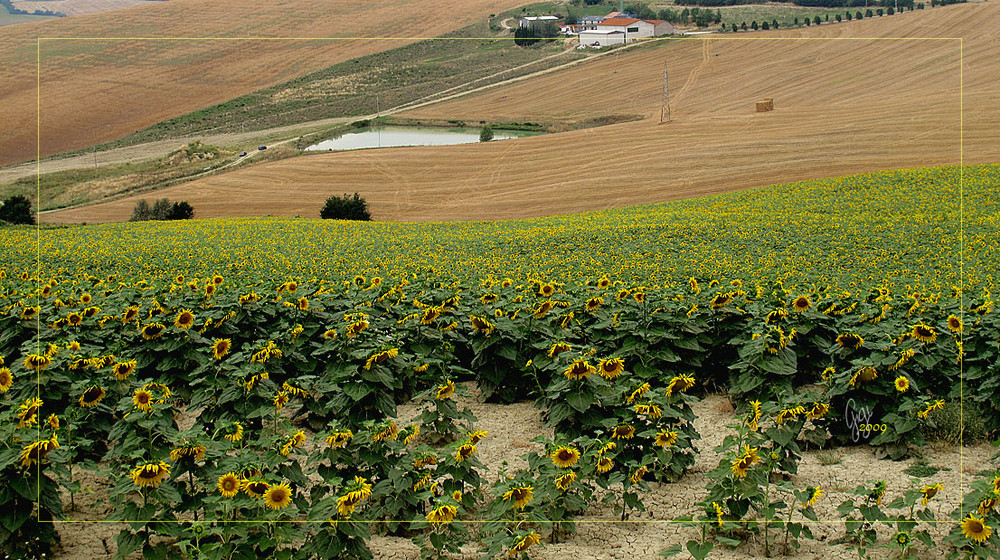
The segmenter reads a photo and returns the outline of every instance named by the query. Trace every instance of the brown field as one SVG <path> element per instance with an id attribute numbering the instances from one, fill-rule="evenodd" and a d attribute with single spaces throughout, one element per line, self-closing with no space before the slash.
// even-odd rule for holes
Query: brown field
<path id="1" fill-rule="evenodd" d="M 141 5 L 148 5 L 151 0 L 12 0 L 12 4 L 16 8 L 32 12 L 37 9 L 46 10 L 53 12 L 60 12 L 69 16 L 103 12 Z"/>
<path id="2" fill-rule="evenodd" d="M 270 2 L 173 0 L 117 11 L 64 18 L 0 28 L 0 120 L 0 166 L 36 157 L 36 121 L 41 114 L 41 154 L 45 156 L 83 148 L 120 137 L 160 121 L 208 106 L 351 58 L 399 46 L 408 40 L 376 40 L 371 37 L 433 37 L 516 5 L 517 0 L 463 0 L 458 4 L 444 0 L 377 0 L 362 2 L 313 2 L 305 0 Z M 62 37 L 147 37 L 170 38 L 213 37 L 352 37 L 358 40 L 322 41 L 91 40 L 81 41 L 51 39 Z M 41 58 L 40 73 L 36 67 L 36 48 Z M 36 109 L 40 90 L 40 111 Z"/>
<path id="3" fill-rule="evenodd" d="M 442 147 L 397 148 L 313 155 L 257 166 L 157 191 L 154 196 L 191 202 L 198 217 L 272 215 L 316 217 L 325 197 L 358 191 L 368 199 L 376 220 L 445 220 L 531 217 L 698 196 L 795 180 L 866 172 L 882 169 L 959 164 L 961 114 L 964 108 L 964 162 L 969 163 L 1000 161 L 1000 146 L 990 138 L 1000 118 L 995 76 L 1000 68 L 1000 32 L 992 22 L 1000 20 L 1000 4 L 980 3 L 936 8 L 879 19 L 787 31 L 694 38 L 633 50 L 530 80 L 405 113 L 411 116 L 482 120 L 575 120 L 609 114 L 645 114 L 641 121 L 504 142 Z M 118 221 L 128 218 L 136 198 L 42 215 L 45 222 Z M 673 122 L 659 125 L 664 60 L 669 64 Z M 820 37 L 838 39 L 868 37 L 965 37 L 960 40 L 811 40 Z M 754 103 L 765 97 L 774 97 L 775 111 L 755 114 Z M 961 77 L 959 65 L 960 45 L 965 56 Z M 964 106 L 960 99 L 960 76 L 964 84 Z M 790 37 L 810 40 L 765 40 Z"/>

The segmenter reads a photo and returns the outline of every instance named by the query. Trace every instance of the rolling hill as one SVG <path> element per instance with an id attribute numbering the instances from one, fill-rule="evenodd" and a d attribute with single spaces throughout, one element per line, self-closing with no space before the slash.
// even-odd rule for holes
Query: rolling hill
<path id="1" fill-rule="evenodd" d="M 0 66 L 0 165 L 34 159 L 37 147 L 43 156 L 84 148 L 119 137 L 158 122 L 274 84 L 358 56 L 395 47 L 416 37 L 434 37 L 518 4 L 513 0 L 464 0 L 459 5 L 441 0 L 305 1 L 264 2 L 172 0 L 125 9 L 0 28 L 0 43 L 5 46 Z M 270 40 L 280 38 L 344 37 L 339 41 Z M 71 40 L 75 38 L 116 38 L 109 40 Z M 41 139 L 35 137 L 40 117 Z M 212 36 L 219 40 L 192 39 Z M 139 37 L 159 40 L 127 40 Z"/>
<path id="2" fill-rule="evenodd" d="M 262 165 L 157 191 L 153 196 L 190 201 L 200 217 L 272 215 L 316 217 L 326 196 L 357 191 L 368 199 L 378 220 L 464 220 L 532 217 L 699 196 L 795 180 L 930 165 L 1000 161 L 1000 149 L 990 136 L 1000 117 L 994 80 L 1000 61 L 997 3 L 979 3 L 928 9 L 880 19 L 766 33 L 712 35 L 657 43 L 529 80 L 414 111 L 404 116 L 488 120 L 578 120 L 602 115 L 641 114 L 644 120 L 512 141 L 445 147 L 397 148 L 314 155 Z M 115 221 L 126 219 L 136 199 L 144 196 L 43 215 L 46 222 Z M 669 69 L 672 122 L 659 125 L 664 62 Z M 754 102 L 766 96 L 775 98 L 774 112 L 754 113 Z"/>

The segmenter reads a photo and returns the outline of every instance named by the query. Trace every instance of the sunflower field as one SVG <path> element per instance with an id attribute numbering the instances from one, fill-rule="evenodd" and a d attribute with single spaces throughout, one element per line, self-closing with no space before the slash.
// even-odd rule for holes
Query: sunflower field
<path id="1" fill-rule="evenodd" d="M 4 552 L 16 558 L 48 553 L 59 540 L 58 523 L 75 505 L 81 471 L 108 482 L 109 521 L 121 522 L 116 555 L 155 558 L 370 558 L 373 533 L 409 537 L 427 558 L 449 556 L 473 544 L 487 557 L 528 557 L 546 542 L 572 537 L 576 522 L 598 503 L 610 506 L 623 521 L 644 511 L 643 497 L 652 485 L 678 482 L 694 464 L 700 438 L 691 405 L 705 392 L 727 391 L 746 417 L 732 426 L 701 501 L 682 522 L 701 523 L 703 539 L 686 543 L 691 556 L 704 558 L 717 544 L 762 543 L 761 553 L 793 549 L 809 532 L 819 488 L 791 486 L 804 445 L 823 448 L 858 442 L 844 416 L 849 401 L 880 420 L 860 430 L 882 456 L 901 459 L 923 446 L 945 403 L 960 401 L 982 414 L 989 433 L 1000 431 L 1000 319 L 994 309 L 1000 165 L 898 171 L 799 183 L 688 201 L 525 221 L 418 224 L 355 223 L 294 219 L 243 219 L 2 230 L 0 261 L 0 537 Z M 876 486 L 859 489 L 838 511 L 859 554 L 873 545 L 879 523 L 907 537 L 900 549 L 944 547 L 952 557 L 1000 557 L 993 528 L 1000 520 L 1000 471 L 980 471 L 949 518 L 952 532 L 936 540 L 924 526 L 946 522 L 921 509 L 937 490 L 917 489 L 885 505 Z M 527 466 L 489 481 L 476 451 L 490 441 L 472 413 L 457 404 L 467 381 L 491 402 L 534 401 L 551 429 L 524 458 Z M 402 403 L 418 403 L 420 415 L 404 423 L 396 413 Z"/>

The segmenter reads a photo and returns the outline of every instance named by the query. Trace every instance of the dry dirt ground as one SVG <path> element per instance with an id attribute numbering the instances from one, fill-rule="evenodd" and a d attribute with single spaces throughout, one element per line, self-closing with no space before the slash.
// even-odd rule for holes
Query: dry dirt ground
<path id="1" fill-rule="evenodd" d="M 44 156 L 87 147 L 120 137 L 153 124 L 359 56 L 397 47 L 418 37 L 435 37 L 517 5 L 517 0 L 381 0 L 321 2 L 298 0 L 279 2 L 247 2 L 240 0 L 169 0 L 121 10 L 16 25 L 0 29 L 0 123 L 0 166 L 35 158 L 37 149 Z M 275 38 L 318 38 L 344 37 L 335 41 L 269 40 Z M 155 38 L 156 40 L 97 40 L 92 38 Z M 35 126 L 42 128 L 40 145 Z M 252 42 L 233 38 L 260 38 Z"/>
<path id="2" fill-rule="evenodd" d="M 651 484 L 651 491 L 643 496 L 648 512 L 623 523 L 606 507 L 595 507 L 578 522 L 577 533 L 564 542 L 532 550 L 531 557 L 537 559 L 612 559 L 635 560 L 656 558 L 659 551 L 698 536 L 699 530 L 669 522 L 674 518 L 695 513 L 693 503 L 703 498 L 706 479 L 703 474 L 718 466 L 719 456 L 712 451 L 728 433 L 725 424 L 733 421 L 732 405 L 724 395 L 711 395 L 693 406 L 697 418 L 695 425 L 701 436 L 696 464 L 687 475 L 675 484 Z M 805 452 L 798 474 L 792 481 L 801 486 L 819 484 L 825 494 L 815 508 L 821 521 L 831 522 L 810 525 L 818 541 L 806 540 L 798 553 L 788 557 L 805 560 L 855 559 L 857 553 L 841 545 L 833 545 L 828 542 L 843 535 L 843 525 L 834 511 L 856 485 L 884 479 L 888 484 L 886 500 L 890 501 L 910 487 L 910 477 L 901 472 L 913 463 L 913 459 L 899 462 L 877 460 L 868 446 L 837 449 L 842 458 L 839 464 L 823 466 L 814 451 Z M 474 384 L 466 383 L 468 396 L 458 399 L 460 407 L 469 407 L 478 419 L 477 427 L 490 433 L 478 447 L 477 454 L 486 467 L 485 480 L 493 480 L 505 460 L 513 470 L 527 465 L 520 457 L 539 448 L 529 440 L 541 434 L 552 434 L 540 420 L 538 411 L 531 402 L 500 405 L 480 403 Z M 942 483 L 945 487 L 935 499 L 939 519 L 957 506 L 961 496 L 958 478 L 961 464 L 966 475 L 986 469 L 993 451 L 988 444 L 963 448 L 933 446 L 924 452 L 930 465 L 951 469 L 922 480 L 921 484 Z M 52 558 L 56 560 L 85 560 L 108 557 L 115 549 L 115 536 L 120 528 L 116 524 L 80 523 L 59 525 L 63 549 Z M 420 550 L 408 539 L 377 536 L 369 543 L 377 559 L 417 560 Z M 82 486 L 97 492 L 84 492 L 77 498 L 82 510 L 71 515 L 78 521 L 102 519 L 107 513 L 106 507 L 94 504 L 94 497 L 106 485 L 100 480 L 85 475 Z M 725 560 L 750 558 L 762 555 L 762 551 L 745 545 L 735 550 L 716 549 L 710 557 Z M 415 405 L 403 405 L 397 415 L 404 422 L 420 413 Z M 475 546 L 468 546 L 463 558 L 476 558 Z M 882 543 L 892 536 L 884 529 L 880 534 Z M 886 557 L 880 550 L 875 557 Z"/>
<path id="3" fill-rule="evenodd" d="M 200 217 L 283 215 L 315 216 L 330 192 L 358 192 L 369 200 L 374 219 L 414 221 L 525 218 L 700 196 L 796 180 L 922 166 L 1000 161 L 1000 147 L 991 136 L 1000 122 L 1000 94 L 995 81 L 1000 65 L 1000 3 L 990 2 L 935 8 L 886 17 L 795 30 L 699 36 L 635 49 L 528 80 L 400 114 L 464 120 L 574 121 L 605 115 L 643 115 L 644 120 L 516 140 L 458 146 L 391 148 L 311 155 L 227 173 L 158 191 L 156 195 L 191 202 Z M 43 220 L 56 223 L 120 221 L 129 217 L 135 198 L 47 214 Z M 672 122 L 659 125 L 666 62 Z M 755 113 L 755 101 L 774 97 L 774 112 Z"/>

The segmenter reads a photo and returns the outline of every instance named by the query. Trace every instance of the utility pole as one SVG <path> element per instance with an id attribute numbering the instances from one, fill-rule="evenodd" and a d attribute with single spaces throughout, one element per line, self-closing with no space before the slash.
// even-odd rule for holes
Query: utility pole
<path id="1" fill-rule="evenodd" d="M 671 115 L 669 97 L 667 64 L 665 61 L 663 72 L 663 85 L 661 105 L 660 123 L 664 122 L 665 118 L 667 122 L 671 121 Z"/>

